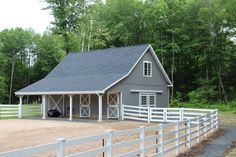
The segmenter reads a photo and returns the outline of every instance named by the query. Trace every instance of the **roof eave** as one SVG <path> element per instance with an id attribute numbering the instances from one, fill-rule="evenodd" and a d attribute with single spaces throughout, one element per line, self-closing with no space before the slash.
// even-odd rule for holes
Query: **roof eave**
<path id="1" fill-rule="evenodd" d="M 102 90 L 97 90 L 99 91 L 57 91 L 41 92 L 22 92 L 18 91 L 20 92 L 15 92 L 15 95 L 69 95 L 84 94 L 103 94 L 106 92 Z"/>

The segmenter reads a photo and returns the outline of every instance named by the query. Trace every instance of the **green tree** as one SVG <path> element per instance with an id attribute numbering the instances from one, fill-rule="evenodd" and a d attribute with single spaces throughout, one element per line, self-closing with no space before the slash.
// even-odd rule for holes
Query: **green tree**
<path id="1" fill-rule="evenodd" d="M 44 77 L 58 64 L 65 55 L 65 52 L 63 48 L 64 46 L 64 41 L 62 37 L 58 35 L 54 35 L 50 33 L 47 33 L 37 39 L 36 43 L 35 52 L 36 57 L 35 58 L 35 63 L 33 67 L 33 77 L 34 77 L 33 81 L 36 81 L 43 78 Z"/>

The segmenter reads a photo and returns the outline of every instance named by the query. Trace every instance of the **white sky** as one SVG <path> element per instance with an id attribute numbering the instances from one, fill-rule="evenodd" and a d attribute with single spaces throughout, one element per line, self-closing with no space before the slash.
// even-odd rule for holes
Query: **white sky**
<path id="1" fill-rule="evenodd" d="M 13 28 L 17 27 L 28 28 L 32 28 L 35 32 L 40 33 L 42 34 L 47 28 L 50 24 L 51 21 L 53 21 L 53 16 L 51 15 L 49 10 L 43 10 L 41 9 L 47 6 L 47 4 L 40 1 L 43 1 L 41 0 L 0 0 L 0 31 L 7 28 Z"/>

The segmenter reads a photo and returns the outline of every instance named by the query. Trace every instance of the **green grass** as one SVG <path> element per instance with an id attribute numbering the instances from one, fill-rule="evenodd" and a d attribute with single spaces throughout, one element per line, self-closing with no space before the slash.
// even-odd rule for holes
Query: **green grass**
<path id="1" fill-rule="evenodd" d="M 217 109 L 222 112 L 231 112 L 236 114 L 236 101 L 232 101 L 227 104 L 223 103 L 200 103 L 184 102 L 180 102 L 174 103 L 174 104 L 170 106 L 173 107 L 180 107 L 191 108 L 210 109 Z"/>

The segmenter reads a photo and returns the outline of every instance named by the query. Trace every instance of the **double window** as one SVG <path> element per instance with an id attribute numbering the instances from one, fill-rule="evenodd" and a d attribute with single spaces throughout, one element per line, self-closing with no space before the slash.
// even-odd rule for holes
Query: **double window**
<path id="1" fill-rule="evenodd" d="M 140 93 L 140 100 L 139 105 L 142 107 L 156 107 L 156 93 Z"/>
<path id="2" fill-rule="evenodd" d="M 152 62 L 148 61 L 144 61 L 143 64 L 143 76 L 146 77 L 152 77 Z"/>

